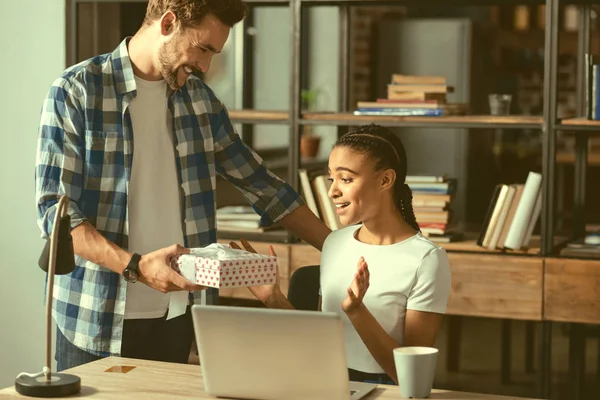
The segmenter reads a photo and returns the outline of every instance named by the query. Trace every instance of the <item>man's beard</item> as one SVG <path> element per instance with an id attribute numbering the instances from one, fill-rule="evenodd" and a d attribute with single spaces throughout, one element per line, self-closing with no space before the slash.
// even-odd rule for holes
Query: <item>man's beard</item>
<path id="1" fill-rule="evenodd" d="M 173 69 L 176 63 L 179 58 L 176 49 L 179 42 L 179 36 L 173 38 L 169 41 L 162 44 L 159 50 L 158 56 L 159 68 L 161 74 L 171 89 L 176 90 L 180 88 L 177 78 L 179 68 Z"/>

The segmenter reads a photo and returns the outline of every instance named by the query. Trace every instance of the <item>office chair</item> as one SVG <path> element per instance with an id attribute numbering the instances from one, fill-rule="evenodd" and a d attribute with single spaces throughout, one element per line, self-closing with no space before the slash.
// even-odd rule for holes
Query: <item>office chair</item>
<path id="1" fill-rule="evenodd" d="M 320 265 L 315 265 L 313 266 L 306 266 L 299 268 L 293 272 L 289 282 L 288 295 L 288 299 L 295 309 L 301 310 L 318 311 L 318 305 L 320 281 Z"/>

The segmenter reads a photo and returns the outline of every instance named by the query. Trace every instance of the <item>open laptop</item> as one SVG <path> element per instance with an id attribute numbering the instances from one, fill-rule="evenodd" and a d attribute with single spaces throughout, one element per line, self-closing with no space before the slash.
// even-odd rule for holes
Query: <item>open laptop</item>
<path id="1" fill-rule="evenodd" d="M 356 382 L 349 382 L 345 353 L 342 323 L 339 315 L 333 313 L 290 310 L 277 310 L 253 308 L 193 305 L 192 312 L 195 333 L 206 392 L 212 396 L 252 399 L 274 400 L 317 399 L 338 400 L 361 399 L 375 388 L 375 384 Z"/>

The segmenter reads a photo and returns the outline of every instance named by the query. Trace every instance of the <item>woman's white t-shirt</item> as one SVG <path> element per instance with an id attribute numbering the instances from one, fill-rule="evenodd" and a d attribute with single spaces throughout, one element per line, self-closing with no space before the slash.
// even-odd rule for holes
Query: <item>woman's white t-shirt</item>
<path id="1" fill-rule="evenodd" d="M 371 355 L 341 307 L 343 301 L 356 272 L 359 258 L 364 257 L 370 271 L 370 283 L 363 302 L 371 313 L 387 333 L 402 346 L 403 340 L 404 322 L 407 309 L 445 314 L 451 283 L 451 274 L 448 258 L 445 250 L 430 241 L 419 233 L 401 242 L 389 245 L 373 245 L 362 243 L 356 239 L 355 233 L 362 225 L 354 225 L 332 232 L 325 241 L 321 255 L 320 280 L 322 299 L 322 310 L 341 314 L 344 328 L 347 363 L 349 368 L 369 373 L 383 373 L 383 370 Z"/>

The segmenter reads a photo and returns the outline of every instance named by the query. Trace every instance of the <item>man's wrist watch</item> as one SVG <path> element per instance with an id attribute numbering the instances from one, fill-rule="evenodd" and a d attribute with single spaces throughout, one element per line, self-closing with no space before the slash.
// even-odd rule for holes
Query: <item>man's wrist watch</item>
<path id="1" fill-rule="evenodd" d="M 137 253 L 134 253 L 126 268 L 123 270 L 122 274 L 127 282 L 134 283 L 139 279 L 139 262 L 141 258 L 141 255 Z"/>

